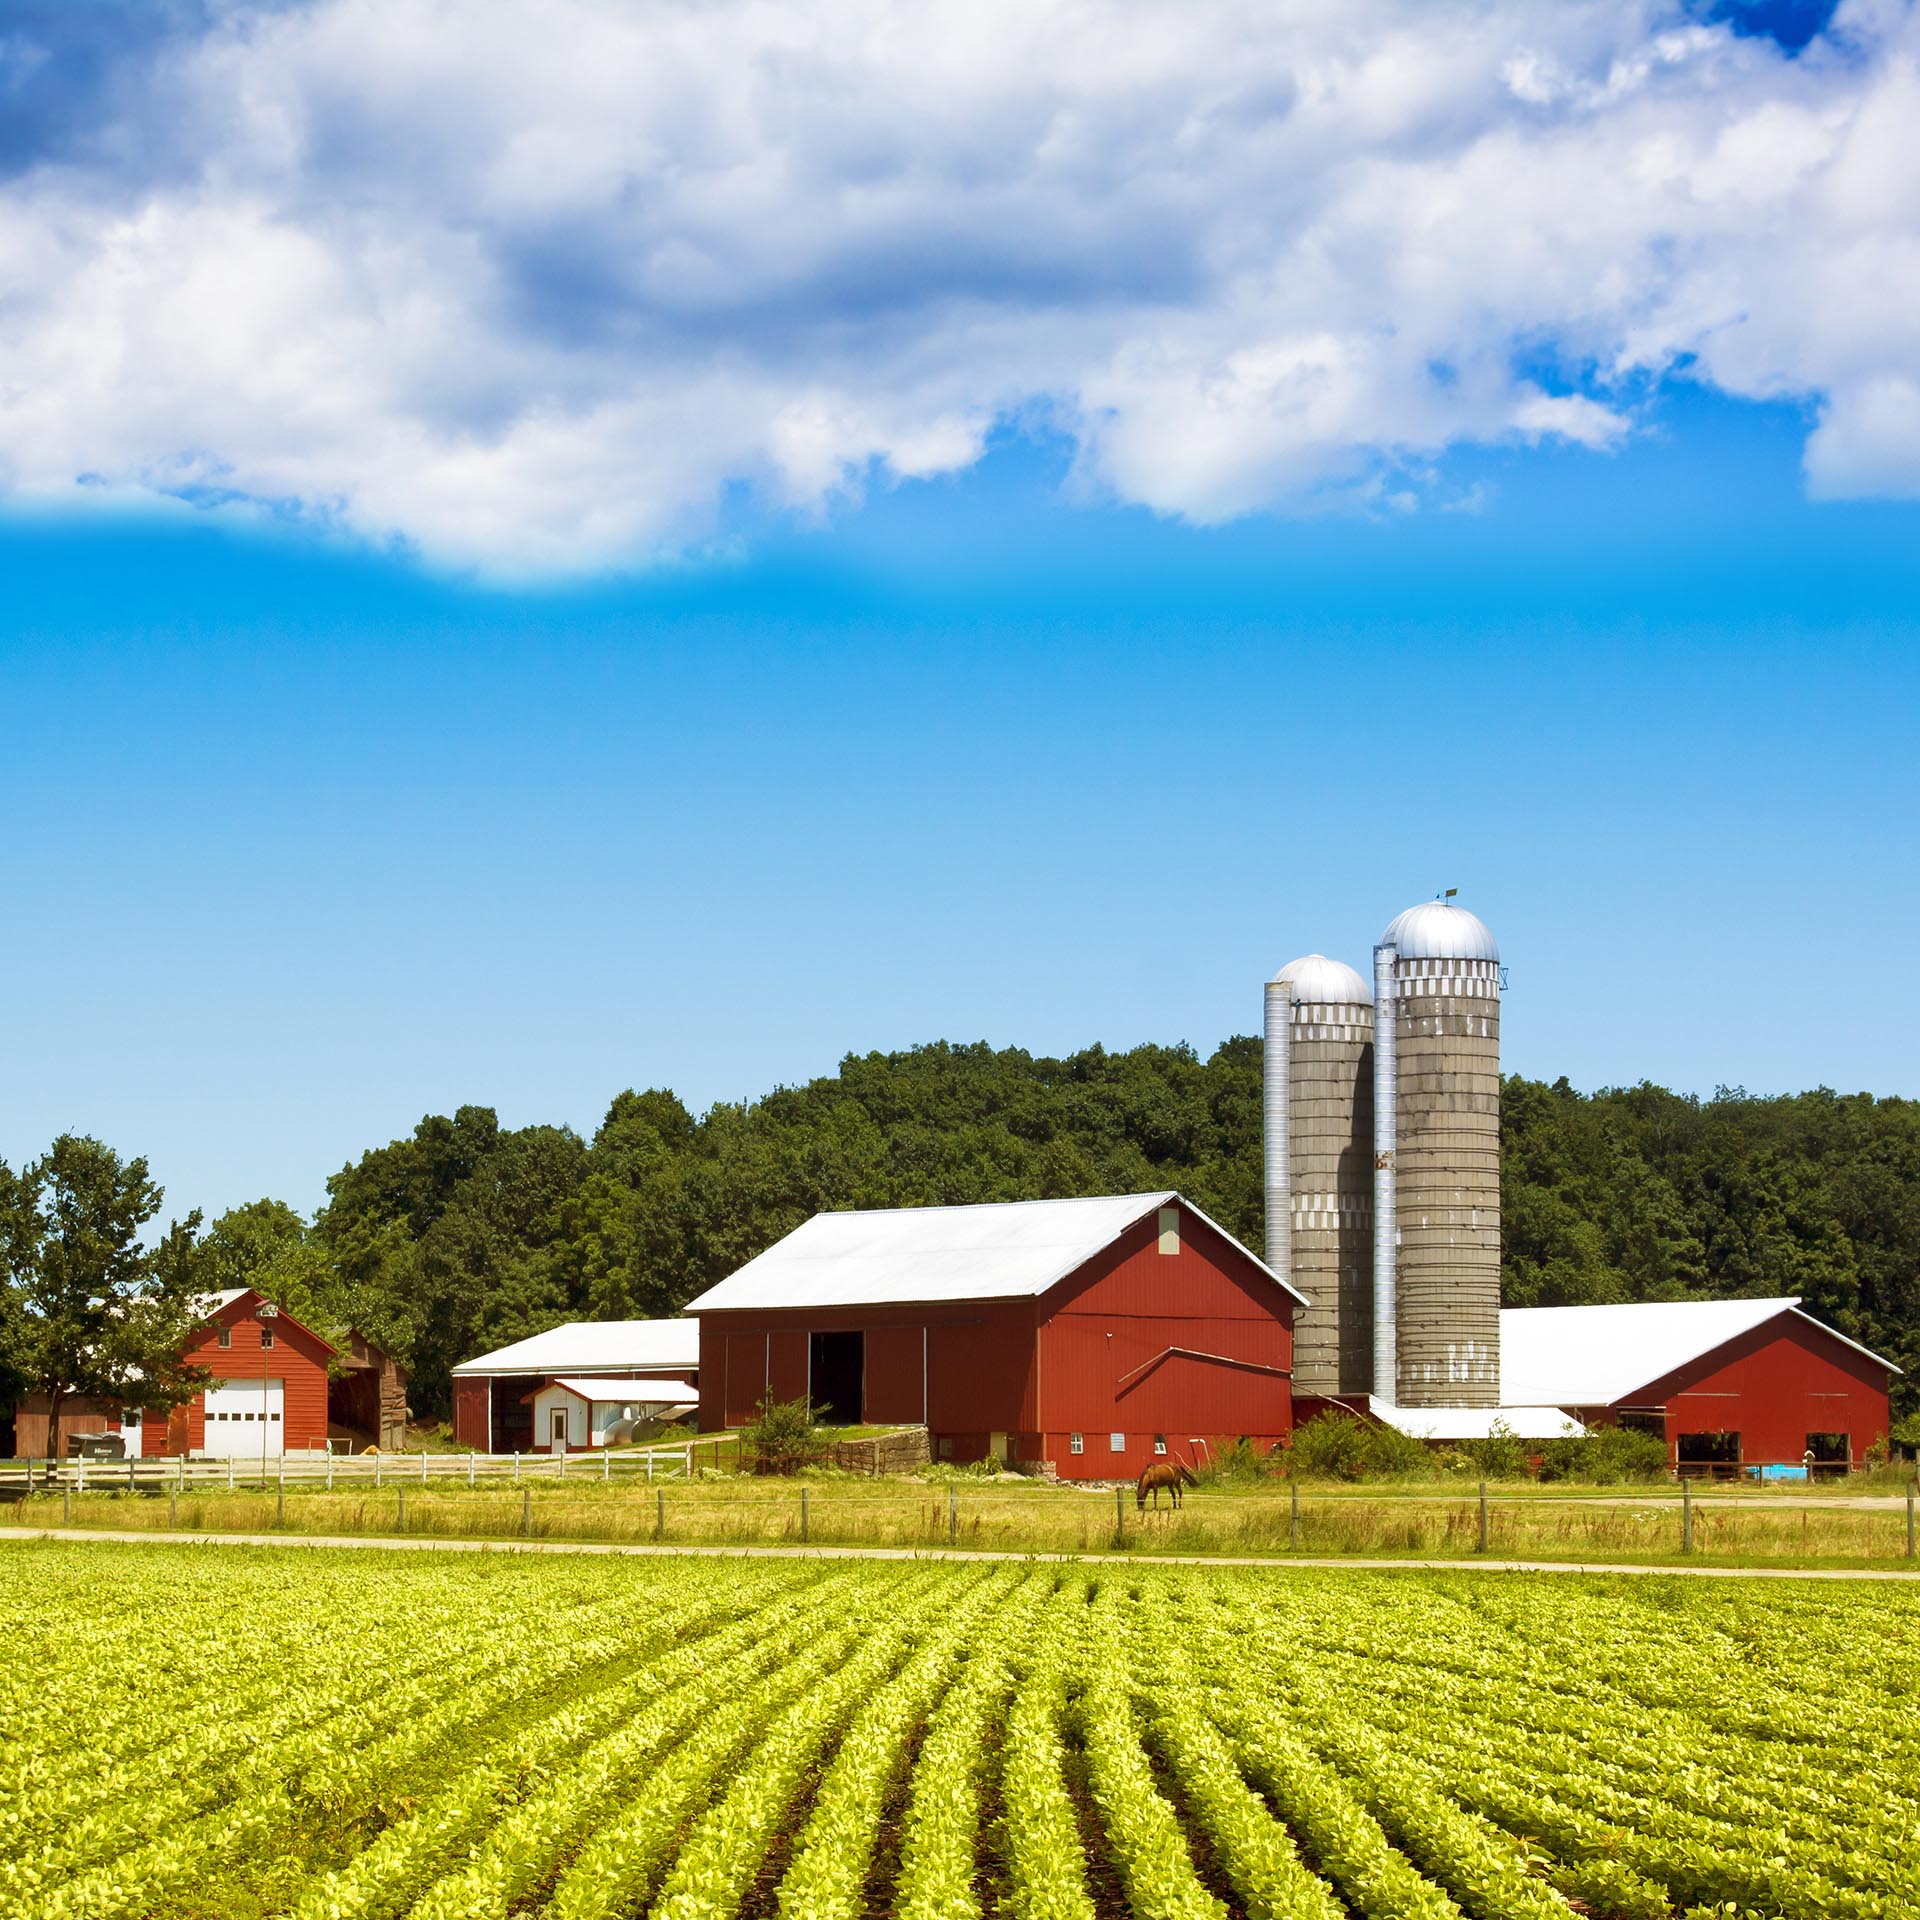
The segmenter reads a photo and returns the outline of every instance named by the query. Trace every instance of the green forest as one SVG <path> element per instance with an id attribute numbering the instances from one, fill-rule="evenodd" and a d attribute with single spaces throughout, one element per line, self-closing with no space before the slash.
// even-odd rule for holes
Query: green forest
<path id="1" fill-rule="evenodd" d="M 330 1178 L 327 1203 L 311 1222 L 272 1199 L 227 1212 L 199 1237 L 195 1262 L 202 1285 L 255 1285 L 322 1330 L 358 1325 L 411 1367 L 416 1410 L 444 1411 L 454 1362 L 568 1319 L 665 1316 L 820 1209 L 1008 1200 L 1176 1187 L 1254 1247 L 1261 1243 L 1260 1042 L 1241 1036 L 1203 1060 L 1186 1046 L 1089 1049 L 1063 1058 L 949 1043 L 846 1058 L 836 1074 L 695 1117 L 669 1091 L 621 1092 L 589 1140 L 564 1125 L 504 1129 L 486 1106 L 425 1117 L 408 1137 L 371 1150 Z M 1511 1306 L 1796 1293 L 1816 1315 L 1908 1369 L 1920 1370 L 1920 1102 L 1817 1091 L 1765 1099 L 1727 1088 L 1704 1100 L 1648 1085 L 1591 1093 L 1514 1076 L 1503 1087 L 1504 1289 Z M 1912 1405 L 1914 1387 L 1897 1381 L 1896 1409 Z"/>

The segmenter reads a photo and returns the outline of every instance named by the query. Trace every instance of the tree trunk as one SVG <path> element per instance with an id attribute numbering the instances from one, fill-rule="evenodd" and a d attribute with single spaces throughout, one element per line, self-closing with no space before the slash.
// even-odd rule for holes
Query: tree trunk
<path id="1" fill-rule="evenodd" d="M 59 1442 L 59 1422 L 61 1405 L 66 1396 L 63 1390 L 57 1388 L 50 1390 L 48 1398 L 48 1458 L 56 1462 L 60 1459 Z"/>

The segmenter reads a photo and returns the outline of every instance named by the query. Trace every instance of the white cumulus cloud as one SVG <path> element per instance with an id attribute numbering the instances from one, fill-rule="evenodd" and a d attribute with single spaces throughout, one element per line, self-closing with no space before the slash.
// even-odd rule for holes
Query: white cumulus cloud
<path id="1" fill-rule="evenodd" d="M 1264 510 L 1419 506 L 1449 447 L 1558 439 L 1603 453 L 1629 437 L 1647 394 L 1669 378 L 1808 407 L 1808 484 L 1821 495 L 1920 495 L 1920 25 L 1895 0 L 1854 0 L 1799 54 L 1650 0 L 969 0 L 965 6 L 883 0 L 367 0 L 178 0 L 151 29 L 68 58 L 57 8 L 0 41 L 0 382 L 0 491 L 22 503 L 179 499 L 216 511 L 289 514 L 501 578 L 641 564 L 710 539 L 743 489 L 776 510 L 814 514 L 868 486 L 966 468 L 1000 421 L 1042 420 L 1074 441 L 1076 489 L 1206 523 Z"/>

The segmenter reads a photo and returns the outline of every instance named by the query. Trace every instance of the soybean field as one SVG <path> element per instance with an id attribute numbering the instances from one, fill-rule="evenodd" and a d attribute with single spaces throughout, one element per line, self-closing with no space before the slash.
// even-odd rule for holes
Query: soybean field
<path id="1" fill-rule="evenodd" d="M 1107 1915 L 1656 1920 L 1669 1915 L 1896 1916 L 1920 1912 L 1920 1595 L 1909 1589 L 1637 1578 L 1164 1567 L 378 1555 L 316 1549 L 20 1543 L 1 1549 L 0 1912 L 24 1920 L 565 1916 L 807 1916 L 1085 1920 Z"/>

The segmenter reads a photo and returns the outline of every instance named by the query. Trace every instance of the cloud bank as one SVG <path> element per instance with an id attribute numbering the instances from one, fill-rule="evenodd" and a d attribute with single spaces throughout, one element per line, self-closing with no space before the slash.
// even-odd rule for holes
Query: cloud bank
<path id="1" fill-rule="evenodd" d="M 965 5 L 793 0 L 316 0 L 311 4 L 80 8 L 54 3 L 0 14 L 0 491 L 25 504 L 164 499 L 301 518 L 497 577 L 562 575 L 643 563 L 710 539 L 739 495 L 804 515 L 874 482 L 964 469 L 998 423 L 1040 424 L 1075 447 L 1074 488 L 1196 521 L 1441 496 L 1438 462 L 1452 446 L 1555 439 L 1602 451 L 1621 443 L 1662 380 L 1807 406 L 1806 481 L 1816 495 L 1920 495 L 1920 32 L 1908 5 L 1852 0 L 1797 54 L 1680 8 L 1616 0 L 1295 0 L 969 0 Z"/>

